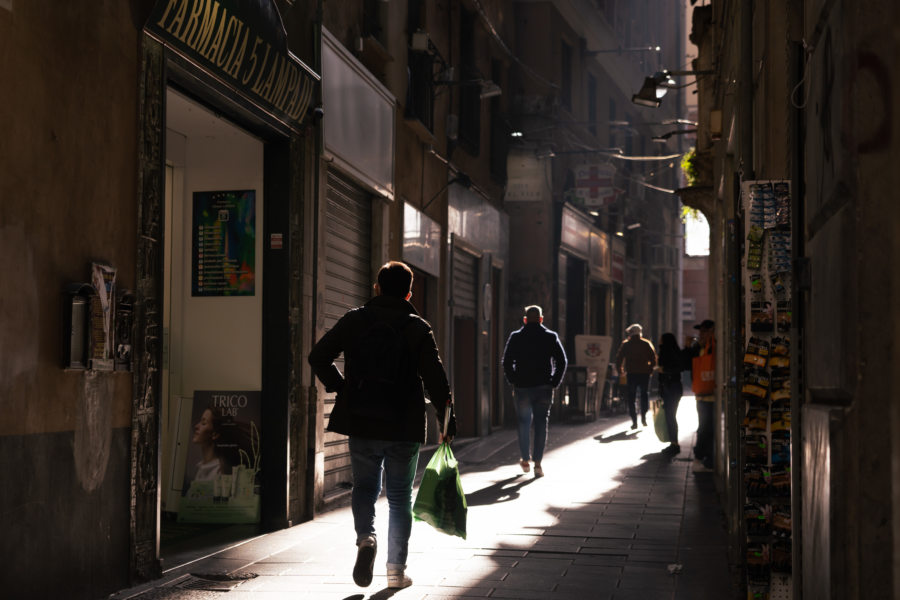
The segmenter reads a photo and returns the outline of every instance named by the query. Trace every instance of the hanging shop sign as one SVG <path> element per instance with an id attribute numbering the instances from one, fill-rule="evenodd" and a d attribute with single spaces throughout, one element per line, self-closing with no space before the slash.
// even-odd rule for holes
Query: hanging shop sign
<path id="1" fill-rule="evenodd" d="M 189 61 L 215 76 L 243 97 L 292 129 L 298 129 L 308 109 L 319 76 L 288 50 L 286 33 L 277 10 L 271 0 L 248 2 L 236 0 L 160 0 L 155 6 L 146 27 L 148 33 Z"/>
<path id="2" fill-rule="evenodd" d="M 613 183 L 616 170 L 614 165 L 607 163 L 597 163 L 578 166 L 575 170 L 575 196 L 580 199 L 585 206 L 594 207 L 607 205 L 613 203 L 622 191 L 616 188 Z"/>
<path id="3" fill-rule="evenodd" d="M 571 209 L 564 209 L 562 213 L 561 232 L 561 243 L 569 249 L 573 251 L 585 259 L 588 259 L 590 255 L 590 237 L 591 229 L 589 224 L 577 217 Z"/>
<path id="4" fill-rule="evenodd" d="M 511 151 L 508 162 L 507 173 L 507 184 L 505 196 L 505 202 L 536 202 L 543 201 L 551 197 L 552 193 L 549 183 L 551 179 L 550 168 L 550 161 L 537 159 L 532 152 L 521 152 Z"/>

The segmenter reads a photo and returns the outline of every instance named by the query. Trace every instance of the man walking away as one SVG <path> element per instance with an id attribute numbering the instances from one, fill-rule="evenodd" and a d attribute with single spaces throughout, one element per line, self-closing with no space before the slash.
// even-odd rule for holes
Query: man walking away
<path id="1" fill-rule="evenodd" d="M 446 439 L 441 434 L 440 441 L 450 441 L 456 432 L 456 421 L 452 411 L 450 388 L 429 323 L 418 316 L 410 302 L 413 273 L 403 262 L 391 261 L 380 268 L 375 286 L 376 296 L 362 307 L 350 310 L 315 344 L 308 359 L 314 373 L 322 382 L 328 392 L 338 392 L 327 430 L 348 435 L 353 479 L 351 506 L 357 538 L 358 553 L 352 576 L 356 584 L 365 588 L 371 583 L 376 552 L 375 505 L 381 491 L 383 470 L 389 509 L 387 577 L 388 588 L 406 588 L 413 582 L 405 573 L 412 519 L 411 494 L 420 446 L 426 440 L 426 411 L 423 382 L 441 424 L 447 409 L 451 411 Z M 341 373 L 333 361 L 343 352 L 346 372 Z"/>
<path id="2" fill-rule="evenodd" d="M 513 385 L 518 421 L 518 438 L 521 458 L 520 465 L 526 474 L 530 469 L 530 458 L 534 459 L 534 476 L 541 478 L 544 474 L 541 463 L 548 432 L 548 421 L 553 391 L 561 382 L 567 368 L 567 359 L 557 334 L 542 325 L 543 319 L 541 306 L 534 305 L 526 307 L 523 327 L 509 335 L 503 355 L 502 364 L 507 381 Z M 529 453 L 532 421 L 534 425 L 534 441 L 533 456 Z"/>
<path id="3" fill-rule="evenodd" d="M 640 388 L 640 402 L 641 422 L 643 426 L 647 426 L 646 415 L 649 408 L 649 397 L 648 393 L 649 379 L 657 363 L 657 357 L 653 344 L 648 340 L 642 337 L 642 326 L 636 323 L 631 325 L 626 329 L 626 333 L 629 337 L 624 340 L 617 351 L 616 360 L 616 366 L 620 375 L 624 371 L 626 378 L 626 400 L 632 421 L 632 429 L 637 429 L 637 417 L 635 403 L 638 388 Z"/>

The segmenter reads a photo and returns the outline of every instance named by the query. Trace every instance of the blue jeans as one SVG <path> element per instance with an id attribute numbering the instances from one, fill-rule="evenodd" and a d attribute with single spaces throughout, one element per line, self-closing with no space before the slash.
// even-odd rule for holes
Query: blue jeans
<path id="1" fill-rule="evenodd" d="M 515 397 L 518 420 L 518 437 L 520 452 L 523 461 L 533 459 L 535 463 L 541 463 L 548 432 L 548 421 L 552 399 L 553 387 L 548 385 L 528 388 L 515 388 Z M 533 457 L 530 452 L 530 436 L 532 421 L 534 425 L 534 444 Z"/>
<path id="2" fill-rule="evenodd" d="M 637 388 L 641 387 L 640 400 L 640 411 L 642 419 L 646 419 L 646 414 L 649 408 L 649 398 L 648 391 L 650 374 L 636 374 L 628 373 L 627 378 L 626 401 L 632 421 L 636 424 L 637 418 L 635 403 L 637 392 Z"/>
<path id="3" fill-rule="evenodd" d="M 358 541 L 375 534 L 375 504 L 381 492 L 383 470 L 385 474 L 385 486 L 389 509 L 389 521 L 387 563 L 393 565 L 406 565 L 412 521 L 411 496 L 413 480 L 415 476 L 420 444 L 409 442 L 397 442 L 351 437 L 349 441 L 353 479 L 351 506 Z"/>

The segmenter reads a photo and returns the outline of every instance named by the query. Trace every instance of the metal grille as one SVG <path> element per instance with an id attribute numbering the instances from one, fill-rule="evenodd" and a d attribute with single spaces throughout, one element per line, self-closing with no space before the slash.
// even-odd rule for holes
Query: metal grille
<path id="1" fill-rule="evenodd" d="M 452 292 L 454 317 L 476 318 L 477 302 L 477 257 L 457 247 L 453 248 L 453 271 L 452 276 L 453 288 Z"/>
<path id="2" fill-rule="evenodd" d="M 328 331 L 348 309 L 365 304 L 372 296 L 371 249 L 372 207 L 369 195 L 344 177 L 333 171 L 329 171 L 327 176 L 325 238 L 324 301 L 320 309 L 324 311 L 324 328 Z M 347 437 L 325 431 L 324 438 L 325 454 L 324 476 L 324 493 L 326 498 L 349 489 L 352 478 Z M 325 423 L 329 417 L 334 405 L 334 397 L 325 399 Z M 343 362 L 341 358 L 337 363 L 343 371 Z"/>

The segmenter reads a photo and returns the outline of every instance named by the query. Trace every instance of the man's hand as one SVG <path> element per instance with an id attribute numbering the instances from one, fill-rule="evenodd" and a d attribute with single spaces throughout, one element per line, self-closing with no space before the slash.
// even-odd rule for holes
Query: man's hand
<path id="1" fill-rule="evenodd" d="M 453 436 L 449 435 L 447 435 L 439 434 L 439 443 L 446 443 L 450 444 L 453 440 Z"/>

